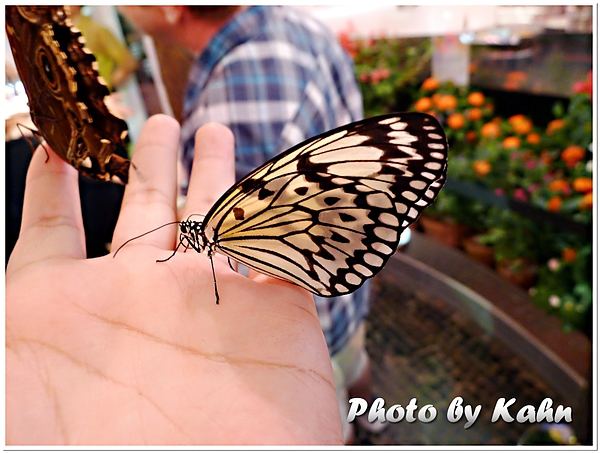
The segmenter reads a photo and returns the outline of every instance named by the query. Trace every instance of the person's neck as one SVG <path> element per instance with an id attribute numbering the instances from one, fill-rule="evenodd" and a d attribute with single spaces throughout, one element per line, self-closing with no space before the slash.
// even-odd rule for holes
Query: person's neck
<path id="1" fill-rule="evenodd" d="M 208 45 L 212 39 L 222 28 L 226 24 L 237 14 L 249 6 L 240 6 L 235 13 L 228 17 L 218 20 L 213 19 L 207 20 L 201 18 L 189 16 L 180 31 L 180 42 L 186 49 L 196 55 L 202 52 Z"/>

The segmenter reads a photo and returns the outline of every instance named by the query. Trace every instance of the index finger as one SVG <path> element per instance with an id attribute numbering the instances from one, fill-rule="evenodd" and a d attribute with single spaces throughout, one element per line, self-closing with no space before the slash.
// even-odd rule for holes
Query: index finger
<path id="1" fill-rule="evenodd" d="M 176 173 L 179 144 L 179 123 L 173 118 L 163 114 L 150 117 L 145 123 L 135 147 L 130 174 L 129 182 L 126 188 L 121 209 L 113 238 L 114 249 L 130 239 L 166 223 L 176 221 L 176 196 L 177 190 Z M 173 247 L 176 231 L 174 227 L 140 238 L 139 243 L 151 244 L 166 249 Z"/>
<path id="2" fill-rule="evenodd" d="M 183 212 L 185 218 L 192 214 L 206 214 L 223 193 L 235 182 L 234 138 L 231 130 L 222 124 L 216 123 L 207 123 L 197 130 L 195 141 L 195 152 L 188 190 L 187 200 Z"/>

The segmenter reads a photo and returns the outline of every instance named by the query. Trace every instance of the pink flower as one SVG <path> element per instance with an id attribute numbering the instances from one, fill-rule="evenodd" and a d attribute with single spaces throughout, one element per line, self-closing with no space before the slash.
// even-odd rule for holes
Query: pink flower
<path id="1" fill-rule="evenodd" d="M 556 308 L 557 307 L 560 305 L 560 299 L 559 297 L 555 295 L 551 295 L 549 298 L 549 303 L 551 306 Z"/>
<path id="2" fill-rule="evenodd" d="M 388 78 L 391 74 L 390 70 L 386 68 L 376 68 L 372 70 L 371 75 L 371 83 L 374 84 L 380 82 L 380 81 Z"/>
<path id="3" fill-rule="evenodd" d="M 521 188 L 516 188 L 513 195 L 514 199 L 521 201 L 528 201 L 528 197 L 526 192 Z"/>
<path id="4" fill-rule="evenodd" d="M 495 194 L 499 196 L 505 195 L 504 194 L 504 190 L 501 188 L 496 188 L 494 191 Z"/>
<path id="5" fill-rule="evenodd" d="M 526 169 L 531 170 L 535 168 L 536 168 L 537 164 L 538 163 L 534 160 L 530 160 L 525 163 L 525 165 Z"/>
<path id="6" fill-rule="evenodd" d="M 560 262 L 558 258 L 553 258 L 549 260 L 547 264 L 549 269 L 554 272 L 556 272 L 560 267 Z"/>
<path id="7" fill-rule="evenodd" d="M 575 93 L 583 93 L 588 94 L 591 98 L 592 94 L 593 87 L 592 76 L 592 71 L 589 71 L 588 74 L 587 79 L 584 81 L 579 81 L 574 84 L 571 90 Z"/>

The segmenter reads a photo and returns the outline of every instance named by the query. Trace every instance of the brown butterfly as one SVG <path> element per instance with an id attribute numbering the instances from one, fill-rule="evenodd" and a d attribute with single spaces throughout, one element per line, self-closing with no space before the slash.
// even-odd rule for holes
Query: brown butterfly
<path id="1" fill-rule="evenodd" d="M 68 7 L 58 6 L 6 6 L 6 30 L 18 72 L 27 92 L 32 119 L 39 133 L 57 154 L 81 173 L 94 179 L 127 181 L 130 161 L 115 154 L 116 147 L 122 143 L 127 134 L 127 122 L 111 114 L 103 100 L 110 92 L 98 75 L 96 58 L 86 47 L 81 33 L 70 23 Z"/>

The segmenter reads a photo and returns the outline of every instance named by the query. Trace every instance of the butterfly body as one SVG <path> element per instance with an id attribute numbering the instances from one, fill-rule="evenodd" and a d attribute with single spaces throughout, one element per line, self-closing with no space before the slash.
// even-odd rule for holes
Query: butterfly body
<path id="1" fill-rule="evenodd" d="M 381 269 L 396 250 L 402 231 L 416 220 L 422 211 L 435 199 L 445 180 L 447 161 L 447 142 L 442 128 L 432 116 L 419 113 L 404 113 L 371 118 L 338 128 L 308 140 L 275 157 L 234 185 L 215 203 L 202 221 L 187 220 L 180 222 L 180 237 L 178 247 L 191 248 L 198 252 L 207 251 L 210 258 L 217 251 L 259 272 L 292 282 L 320 296 L 336 296 L 353 292 Z"/>
<path id="2" fill-rule="evenodd" d="M 95 57 L 85 47 L 83 38 L 70 22 L 67 8 L 60 6 L 6 6 L 6 30 L 19 75 L 27 93 L 32 119 L 40 134 L 57 154 L 83 174 L 96 179 L 107 180 L 116 178 L 122 182 L 127 182 L 130 161 L 115 154 L 116 146 L 121 144 L 127 133 L 127 123 L 109 112 L 104 100 L 110 92 L 98 75 Z"/>

